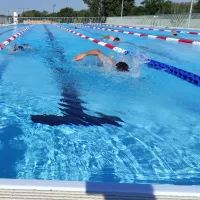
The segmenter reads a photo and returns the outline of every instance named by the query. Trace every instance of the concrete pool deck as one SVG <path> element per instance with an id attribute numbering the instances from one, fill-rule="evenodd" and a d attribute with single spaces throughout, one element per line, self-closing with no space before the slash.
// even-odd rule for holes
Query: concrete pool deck
<path id="1" fill-rule="evenodd" d="M 78 182 L 56 181 L 25 180 L 0 179 L 0 199 L 8 200 L 13 199 L 17 200 L 22 199 L 22 200 L 26 199 L 31 200 L 35 199 L 40 200 L 55 200 L 74 199 L 85 200 L 83 199 L 114 200 L 133 200 L 131 199 L 138 200 L 164 200 L 168 199 L 173 200 L 180 200 L 184 199 L 191 200 L 200 200 L 200 186 L 184 186 L 162 185 L 153 185 L 131 184 L 125 184 L 103 183 Z"/>

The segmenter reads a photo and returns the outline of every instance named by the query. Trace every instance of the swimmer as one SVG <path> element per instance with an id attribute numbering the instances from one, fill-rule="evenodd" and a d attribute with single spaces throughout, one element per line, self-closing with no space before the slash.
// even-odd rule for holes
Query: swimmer
<path id="1" fill-rule="evenodd" d="M 127 63 L 123 62 L 120 62 L 116 63 L 113 59 L 108 57 L 99 50 L 93 49 L 95 50 L 91 50 L 85 53 L 78 54 L 74 59 L 74 61 L 80 61 L 84 59 L 85 57 L 90 56 L 97 56 L 97 57 L 103 64 L 107 63 L 112 66 L 116 68 L 117 71 L 122 72 L 127 72 L 129 71 L 129 67 Z"/>
<path id="2" fill-rule="evenodd" d="M 5 46 L 6 45 L 2 43 L 1 45 L 0 43 L 0 49 L 3 49 Z"/>
<path id="3" fill-rule="evenodd" d="M 18 46 L 16 43 L 13 48 L 13 51 L 24 51 L 26 49 L 37 50 L 39 50 L 31 47 L 27 44 L 23 44 Z"/>
<path id="4" fill-rule="evenodd" d="M 32 47 L 27 44 L 22 44 L 23 48 L 25 49 L 38 50 L 38 49 Z"/>
<path id="5" fill-rule="evenodd" d="M 115 42 L 121 41 L 120 40 L 120 38 L 108 35 L 107 35 L 103 37 L 103 41 L 105 39 L 109 39 Z"/>
<path id="6" fill-rule="evenodd" d="M 16 43 L 13 48 L 13 51 L 24 51 L 24 47 L 20 45 L 19 47 Z"/>
<path id="7" fill-rule="evenodd" d="M 178 34 L 176 30 L 172 30 L 172 33 L 174 36 L 178 36 Z"/>

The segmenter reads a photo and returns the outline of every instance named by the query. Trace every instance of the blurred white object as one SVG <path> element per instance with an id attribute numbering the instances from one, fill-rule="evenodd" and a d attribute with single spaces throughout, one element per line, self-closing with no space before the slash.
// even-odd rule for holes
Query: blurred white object
<path id="1" fill-rule="evenodd" d="M 17 12 L 14 12 L 13 15 L 14 23 L 12 24 L 18 24 L 18 16 Z"/>

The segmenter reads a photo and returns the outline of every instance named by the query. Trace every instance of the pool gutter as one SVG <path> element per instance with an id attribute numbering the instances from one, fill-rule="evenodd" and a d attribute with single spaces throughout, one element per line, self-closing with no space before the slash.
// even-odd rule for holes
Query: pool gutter
<path id="1" fill-rule="evenodd" d="M 31 180 L 20 180 L 4 179 L 0 179 L 0 199 L 49 199 L 47 200 L 56 199 L 99 199 L 141 199 L 154 199 L 158 200 L 165 199 L 200 199 L 200 186 L 184 186 L 162 185 L 154 185 L 132 184 L 101 183 L 81 182 L 55 181 Z"/>

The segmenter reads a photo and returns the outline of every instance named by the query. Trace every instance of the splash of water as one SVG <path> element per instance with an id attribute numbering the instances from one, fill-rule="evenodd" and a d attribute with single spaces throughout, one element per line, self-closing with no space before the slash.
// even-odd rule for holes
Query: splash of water
<path id="1" fill-rule="evenodd" d="M 144 64 L 149 62 L 148 60 L 148 56 L 146 52 L 142 51 L 138 51 L 138 53 L 137 51 L 133 58 L 131 69 L 130 71 L 132 76 L 135 78 L 140 77 L 142 72 L 142 67 Z"/>
<path id="2" fill-rule="evenodd" d="M 137 78 L 141 76 L 142 71 L 142 67 L 144 64 L 149 62 L 149 60 L 147 52 L 139 50 L 135 53 L 132 52 L 125 56 L 120 56 L 120 60 L 127 63 L 129 66 L 129 70 L 132 77 Z"/>

